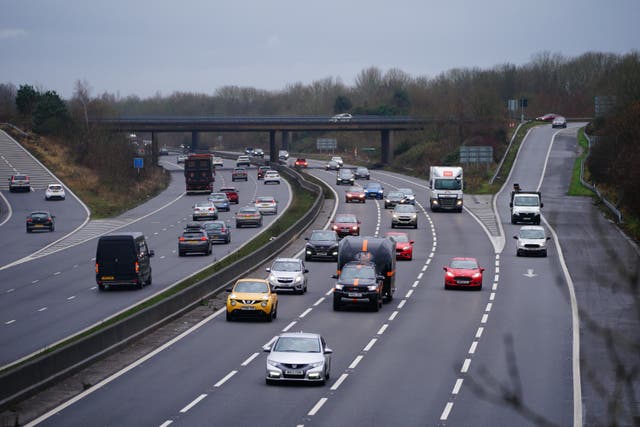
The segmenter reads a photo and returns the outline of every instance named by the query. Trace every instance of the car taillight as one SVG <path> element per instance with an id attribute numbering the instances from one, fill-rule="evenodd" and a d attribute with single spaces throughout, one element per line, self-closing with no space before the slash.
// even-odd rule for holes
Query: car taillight
<path id="1" fill-rule="evenodd" d="M 221 228 L 221 232 L 226 232 L 226 228 L 222 227 L 224 228 Z"/>
<path id="2" fill-rule="evenodd" d="M 32 222 L 33 221 L 32 218 L 27 218 L 26 222 L 27 221 L 28 222 Z"/>
<path id="3" fill-rule="evenodd" d="M 139 271 L 139 263 L 136 261 L 134 264 L 135 268 L 135 272 L 138 273 Z"/>
<path id="4" fill-rule="evenodd" d="M 183 237 L 179 237 L 179 241 L 185 241 L 185 238 Z"/>
<path id="5" fill-rule="evenodd" d="M 201 239 L 201 241 L 205 241 L 209 239 L 206 237 L 201 237 L 200 241 Z"/>
<path id="6" fill-rule="evenodd" d="M 99 273 L 99 265 L 96 261 L 95 266 L 95 273 Z"/>

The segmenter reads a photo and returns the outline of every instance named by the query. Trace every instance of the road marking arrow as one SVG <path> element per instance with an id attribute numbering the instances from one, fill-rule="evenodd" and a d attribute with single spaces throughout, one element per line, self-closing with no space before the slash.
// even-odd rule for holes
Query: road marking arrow
<path id="1" fill-rule="evenodd" d="M 529 278 L 532 278 L 538 275 L 533 272 L 533 269 L 527 269 L 527 273 L 523 275 Z"/>

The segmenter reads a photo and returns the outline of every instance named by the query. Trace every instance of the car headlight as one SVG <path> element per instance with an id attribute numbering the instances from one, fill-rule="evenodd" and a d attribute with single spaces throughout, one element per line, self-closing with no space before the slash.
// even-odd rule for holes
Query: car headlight
<path id="1" fill-rule="evenodd" d="M 272 274 L 269 274 L 268 279 L 266 279 L 270 282 L 275 282 L 277 281 L 276 277 Z"/>
<path id="2" fill-rule="evenodd" d="M 393 214 L 392 218 L 393 216 L 393 219 L 397 219 L 398 218 L 397 214 Z"/>
<path id="3" fill-rule="evenodd" d="M 476 279 L 481 277 L 483 275 L 479 272 L 474 274 L 473 274 L 472 278 Z"/>
<path id="4" fill-rule="evenodd" d="M 343 285 L 341 284 L 335 284 L 335 290 L 341 290 L 343 289 Z"/>
<path id="5" fill-rule="evenodd" d="M 463 202 L 462 199 L 458 199 L 456 203 L 458 206 L 462 205 Z"/>
<path id="6" fill-rule="evenodd" d="M 411 246 L 406 246 L 402 248 L 403 251 L 407 251 L 411 249 Z"/>
<path id="7" fill-rule="evenodd" d="M 417 214 L 412 214 L 411 217 L 412 219 L 416 219 L 417 218 Z"/>
<path id="8" fill-rule="evenodd" d="M 352 230 L 357 230 L 358 228 L 358 226 L 354 226 L 353 225 Z"/>
<path id="9" fill-rule="evenodd" d="M 309 366 L 313 368 L 320 367 L 325 363 L 321 361 L 319 362 L 317 362 L 309 363 Z"/>
<path id="10" fill-rule="evenodd" d="M 236 300 L 232 299 L 229 302 L 231 306 L 235 306 L 237 304 Z"/>
<path id="11" fill-rule="evenodd" d="M 389 199 L 385 199 L 385 202 L 389 203 L 391 201 Z"/>
<path id="12" fill-rule="evenodd" d="M 268 367 L 274 368 L 278 368 L 278 364 L 275 362 L 268 359 L 266 363 Z"/>
<path id="13" fill-rule="evenodd" d="M 301 276 L 297 276 L 295 279 L 295 283 L 299 283 L 302 282 L 302 278 Z"/>
<path id="14" fill-rule="evenodd" d="M 377 285 L 368 285 L 367 287 L 368 291 L 375 291 L 377 289 Z"/>
<path id="15" fill-rule="evenodd" d="M 266 301 L 262 301 L 261 304 L 262 307 L 266 307 L 268 303 L 268 301 L 264 300 Z"/>

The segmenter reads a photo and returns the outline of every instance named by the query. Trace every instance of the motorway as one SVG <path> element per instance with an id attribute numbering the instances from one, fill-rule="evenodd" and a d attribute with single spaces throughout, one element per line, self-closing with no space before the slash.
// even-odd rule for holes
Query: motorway
<path id="1" fill-rule="evenodd" d="M 510 239 L 492 238 L 468 210 L 461 214 L 433 213 L 424 209 L 426 181 L 391 173 L 372 171 L 372 180 L 381 181 L 387 190 L 399 187 L 413 187 L 421 204 L 418 230 L 407 230 L 416 242 L 413 261 L 398 262 L 396 297 L 377 314 L 358 310 L 333 312 L 330 300 L 334 262 L 309 262 L 309 292 L 304 295 L 280 295 L 278 320 L 272 323 L 250 322 L 225 322 L 223 309 L 205 319 L 185 336 L 53 411 L 42 424 L 80 426 L 102 419 L 106 425 L 243 425 L 256 424 L 272 426 L 448 425 L 527 426 L 541 421 L 561 426 L 574 424 L 573 386 L 572 319 L 565 278 L 554 240 L 547 258 L 516 258 L 512 236 L 517 228 L 509 223 L 507 190 L 496 197 L 502 235 Z M 332 377 L 325 387 L 269 386 L 264 384 L 265 356 L 260 349 L 281 331 L 321 332 L 333 350 Z M 526 139 L 505 189 L 517 181 L 523 189 L 539 187 L 555 131 L 544 125 Z M 390 230 L 390 213 L 379 200 L 360 205 L 343 203 L 343 187 L 336 188 L 333 173 L 311 168 L 309 172 L 324 180 L 339 193 L 338 212 L 354 212 L 362 221 L 362 235 L 381 235 Z M 453 256 L 474 256 L 485 267 L 483 291 L 444 291 L 442 266 Z M 521 400 L 520 412 L 505 404 L 488 402 L 488 398 L 502 399 L 505 390 Z"/>
<path id="2" fill-rule="evenodd" d="M 250 202 L 258 195 L 274 195 L 279 202 L 281 213 L 290 202 L 290 188 L 284 179 L 282 185 L 265 185 L 256 179 L 255 169 L 250 169 L 249 180 L 231 182 L 231 167 L 235 162 L 226 161 L 225 167 L 217 173 L 215 188 L 225 185 L 234 185 L 239 191 L 240 203 L 232 206 L 231 212 L 220 212 L 220 219 L 231 221 L 233 239 L 229 245 L 214 245 L 212 256 L 191 255 L 180 258 L 177 254 L 177 240 L 186 222 L 191 221 L 191 206 L 205 196 L 185 196 L 182 170 L 173 157 L 162 157 L 162 164 L 174 174 L 169 188 L 156 198 L 116 218 L 91 221 L 82 229 L 52 245 L 56 241 L 82 224 L 86 218 L 85 210 L 75 198 L 69 197 L 64 201 L 44 201 L 44 186 L 37 186 L 29 193 L 2 193 L 12 210 L 12 217 L 0 227 L 0 239 L 15 246 L 15 250 L 4 250 L 0 271 L 0 366 L 10 364 L 80 331 L 90 327 L 133 305 L 154 295 L 233 251 L 256 235 L 256 228 L 236 229 L 233 220 L 234 211 Z M 114 231 L 141 231 L 147 236 L 150 248 L 156 251 L 151 261 L 153 272 L 153 285 L 137 290 L 128 289 L 99 292 L 95 282 L 94 264 L 97 236 Z M 56 214 L 56 230 L 52 233 L 25 233 L 24 219 L 31 210 L 48 208 Z M 35 175 L 41 166 L 23 167 L 21 172 Z M 263 230 L 278 217 L 264 216 Z"/>

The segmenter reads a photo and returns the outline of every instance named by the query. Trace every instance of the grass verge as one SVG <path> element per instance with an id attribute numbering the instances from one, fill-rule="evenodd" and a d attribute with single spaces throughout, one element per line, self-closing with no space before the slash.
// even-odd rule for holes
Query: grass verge
<path id="1" fill-rule="evenodd" d="M 584 134 L 584 127 L 578 130 L 578 143 L 581 148 L 581 152 L 574 162 L 572 173 L 572 177 L 568 193 L 569 196 L 594 196 L 595 194 L 588 188 L 583 185 L 580 180 L 580 173 L 582 165 L 588 153 L 588 142 Z M 585 168 L 585 174 L 588 172 Z"/>

